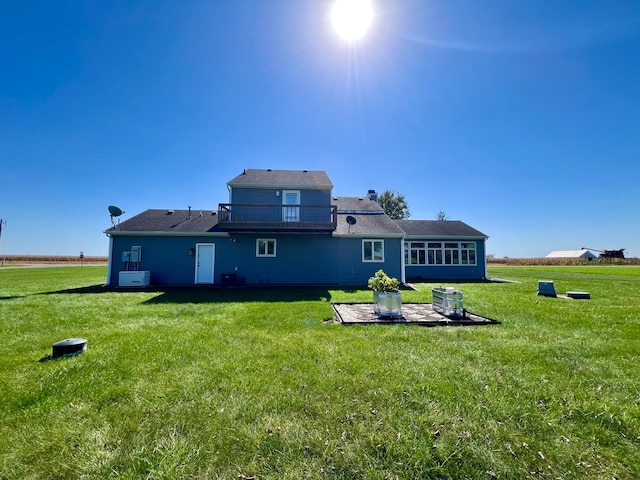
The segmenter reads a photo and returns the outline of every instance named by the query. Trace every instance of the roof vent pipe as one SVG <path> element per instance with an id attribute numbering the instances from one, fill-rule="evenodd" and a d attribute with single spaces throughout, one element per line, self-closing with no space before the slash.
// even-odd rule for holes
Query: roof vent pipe
<path id="1" fill-rule="evenodd" d="M 190 206 L 188 206 L 188 218 L 190 219 L 192 218 L 191 211 L 192 207 Z"/>

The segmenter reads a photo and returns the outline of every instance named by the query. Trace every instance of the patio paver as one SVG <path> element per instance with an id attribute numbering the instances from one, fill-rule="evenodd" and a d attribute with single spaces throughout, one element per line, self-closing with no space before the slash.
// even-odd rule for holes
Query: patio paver
<path id="1" fill-rule="evenodd" d="M 466 311 L 464 318 L 449 318 L 433 310 L 432 303 L 402 303 L 402 318 L 380 318 L 375 315 L 372 303 L 332 303 L 335 314 L 335 321 L 344 325 L 363 324 L 407 324 L 427 326 L 461 326 L 482 325 L 499 324 L 501 322 Z"/>

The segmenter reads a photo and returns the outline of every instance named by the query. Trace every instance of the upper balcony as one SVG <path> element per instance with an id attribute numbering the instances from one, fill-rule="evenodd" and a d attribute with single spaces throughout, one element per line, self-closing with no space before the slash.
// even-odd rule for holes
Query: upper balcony
<path id="1" fill-rule="evenodd" d="M 337 207 L 333 205 L 293 205 L 271 204 L 230 204 L 219 204 L 218 215 L 218 223 L 222 229 L 237 231 L 290 231 L 329 232 L 335 230 L 337 223 Z"/>

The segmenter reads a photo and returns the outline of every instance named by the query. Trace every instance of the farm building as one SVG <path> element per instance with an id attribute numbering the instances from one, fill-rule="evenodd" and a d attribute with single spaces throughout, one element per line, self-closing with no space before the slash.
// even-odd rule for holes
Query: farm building
<path id="1" fill-rule="evenodd" d="M 374 190 L 362 197 L 333 197 L 333 185 L 324 171 L 265 170 L 249 169 L 228 182 L 229 203 L 221 203 L 216 210 L 168 209 L 149 209 L 105 231 L 110 240 L 107 284 L 114 286 L 141 285 L 243 284 L 250 285 L 363 285 L 379 268 L 404 282 L 408 279 L 482 279 L 486 277 L 485 244 L 487 236 L 460 221 L 394 221 L 378 205 Z"/>
<path id="2" fill-rule="evenodd" d="M 597 255 L 593 254 L 590 250 L 586 249 L 581 249 L 579 250 L 555 251 L 548 254 L 545 258 L 558 258 L 581 259 L 586 259 L 590 260 L 598 258 Z"/>

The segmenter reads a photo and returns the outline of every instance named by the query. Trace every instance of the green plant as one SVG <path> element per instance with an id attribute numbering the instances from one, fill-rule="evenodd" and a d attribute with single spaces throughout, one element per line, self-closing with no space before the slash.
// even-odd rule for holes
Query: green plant
<path id="1" fill-rule="evenodd" d="M 381 269 L 376 272 L 374 276 L 369 278 L 367 287 L 377 292 L 393 293 L 399 291 L 399 281 L 395 278 L 390 277 Z"/>
<path id="2" fill-rule="evenodd" d="M 390 190 L 386 190 L 378 197 L 378 203 L 383 209 L 387 215 L 393 219 L 406 219 L 410 217 L 410 210 L 403 194 L 393 192 Z"/>

